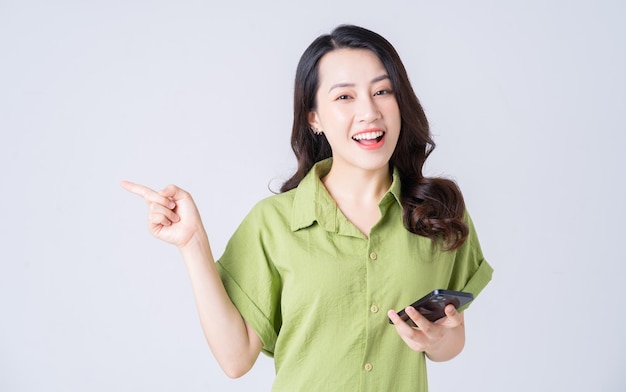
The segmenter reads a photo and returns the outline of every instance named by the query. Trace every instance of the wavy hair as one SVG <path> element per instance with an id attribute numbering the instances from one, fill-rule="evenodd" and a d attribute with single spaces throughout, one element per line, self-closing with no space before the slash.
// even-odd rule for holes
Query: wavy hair
<path id="1" fill-rule="evenodd" d="M 312 132 L 307 115 L 316 108 L 315 96 L 319 86 L 319 61 L 326 53 L 343 48 L 367 49 L 376 54 L 388 72 L 401 114 L 401 128 L 398 142 L 389 164 L 398 170 L 401 181 L 401 200 L 404 226 L 411 232 L 428 238 L 441 245 L 444 250 L 458 249 L 468 236 L 469 230 L 464 221 L 465 206 L 462 194 L 457 185 L 449 179 L 424 177 L 422 172 L 425 161 L 435 148 L 435 144 L 431 137 L 427 118 L 419 101 L 411 86 L 406 70 L 395 48 L 384 38 L 376 33 L 361 27 L 352 25 L 340 25 L 329 34 L 321 35 L 310 44 L 301 57 L 296 70 L 294 94 L 294 116 L 291 139 L 291 145 L 298 162 L 297 170 L 282 186 L 280 191 L 285 192 L 296 187 L 317 161 L 332 157 L 331 148 L 325 136 L 317 136 Z"/>

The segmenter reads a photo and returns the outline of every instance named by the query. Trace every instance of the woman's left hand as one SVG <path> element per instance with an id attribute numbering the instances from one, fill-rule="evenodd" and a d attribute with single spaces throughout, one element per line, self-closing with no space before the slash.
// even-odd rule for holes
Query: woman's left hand
<path id="1" fill-rule="evenodd" d="M 431 359 L 436 361 L 449 359 L 455 356 L 462 350 L 464 343 L 464 317 L 463 313 L 459 313 L 453 305 L 448 305 L 445 309 L 446 317 L 433 322 L 429 321 L 415 309 L 410 306 L 405 309 L 406 313 L 415 324 L 417 328 L 412 327 L 398 316 L 395 310 L 389 310 L 388 315 L 395 327 L 397 332 L 404 341 L 412 350 L 420 352 L 425 352 Z"/>

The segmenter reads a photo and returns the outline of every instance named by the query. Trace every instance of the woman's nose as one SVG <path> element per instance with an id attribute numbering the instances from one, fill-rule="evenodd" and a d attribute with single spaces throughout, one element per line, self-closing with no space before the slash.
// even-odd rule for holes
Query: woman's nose
<path id="1" fill-rule="evenodd" d="M 358 107 L 358 121 L 368 122 L 368 123 L 376 120 L 381 117 L 380 111 L 371 97 L 367 97 L 360 100 Z"/>

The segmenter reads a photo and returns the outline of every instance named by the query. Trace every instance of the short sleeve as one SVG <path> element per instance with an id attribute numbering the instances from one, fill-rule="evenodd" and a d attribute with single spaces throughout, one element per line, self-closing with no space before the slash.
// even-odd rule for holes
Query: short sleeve
<path id="1" fill-rule="evenodd" d="M 484 257 L 473 222 L 469 214 L 466 214 L 465 219 L 469 229 L 468 237 L 463 245 L 456 251 L 453 270 L 451 278 L 450 286 L 458 290 L 472 293 L 476 298 L 486 286 L 492 278 L 493 270 Z"/>
<path id="2" fill-rule="evenodd" d="M 217 266 L 221 279 L 230 298 L 248 324 L 254 329 L 263 342 L 263 352 L 272 357 L 281 323 L 280 302 L 281 284 L 280 277 L 276 269 L 266 255 L 264 240 L 268 230 L 264 224 L 257 206 L 246 217 L 237 229 L 229 241 L 223 254 L 217 262 Z"/>

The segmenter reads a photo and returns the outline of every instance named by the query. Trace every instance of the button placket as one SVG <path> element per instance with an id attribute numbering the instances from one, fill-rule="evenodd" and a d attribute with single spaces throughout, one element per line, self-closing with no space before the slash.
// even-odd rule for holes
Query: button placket
<path id="1" fill-rule="evenodd" d="M 369 304 L 369 318 L 368 323 L 372 326 L 368 327 L 367 340 L 366 346 L 371 347 L 373 343 L 372 340 L 373 336 L 369 335 L 373 325 L 377 325 L 380 321 L 378 315 L 380 311 L 377 301 L 378 296 L 376 293 L 378 289 L 377 285 L 372 285 L 372 283 L 376 281 L 375 277 L 372 281 L 373 275 L 379 267 L 378 265 L 380 261 L 377 251 L 377 247 L 378 243 L 374 236 L 370 235 L 368 247 L 368 251 L 366 254 L 367 260 L 366 265 L 368 278 L 367 279 L 367 300 Z M 374 367 L 372 362 L 364 362 L 362 368 L 364 373 L 371 373 Z M 366 355 L 365 360 L 374 358 L 370 355 Z"/>

